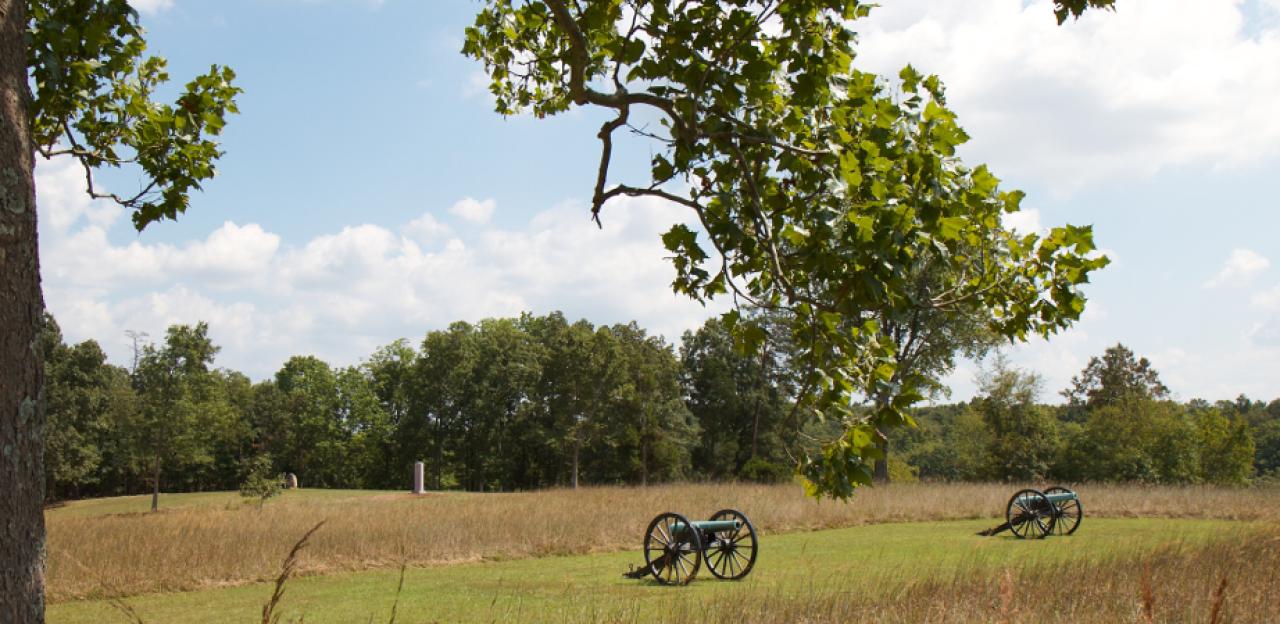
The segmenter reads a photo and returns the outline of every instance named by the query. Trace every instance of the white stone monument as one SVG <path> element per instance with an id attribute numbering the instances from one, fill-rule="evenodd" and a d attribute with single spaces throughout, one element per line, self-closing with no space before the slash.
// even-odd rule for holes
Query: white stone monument
<path id="1" fill-rule="evenodd" d="M 415 494 L 425 494 L 424 483 L 424 464 L 421 460 L 414 463 L 413 492 Z"/>

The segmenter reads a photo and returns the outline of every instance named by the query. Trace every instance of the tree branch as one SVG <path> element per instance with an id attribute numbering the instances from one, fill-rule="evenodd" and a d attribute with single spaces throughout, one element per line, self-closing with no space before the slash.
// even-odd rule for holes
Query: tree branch
<path id="1" fill-rule="evenodd" d="M 631 93 L 624 90 L 618 90 L 610 94 L 594 90 L 586 85 L 586 70 L 590 60 L 586 37 L 571 14 L 564 0 L 545 0 L 552 13 L 556 23 L 570 40 L 570 94 L 576 104 L 581 105 L 589 103 L 620 110 L 634 104 L 647 105 L 658 109 L 667 115 L 679 137 L 684 137 L 686 125 L 676 110 L 674 102 L 648 93 Z"/>
<path id="2" fill-rule="evenodd" d="M 602 229 L 599 213 L 607 199 L 604 189 L 607 180 L 611 157 L 612 147 L 612 133 L 618 128 L 626 124 L 629 114 L 629 107 L 625 106 L 620 109 L 616 118 L 603 124 L 597 135 L 602 143 L 602 149 L 600 161 L 598 166 L 597 179 L 594 191 L 591 210 L 592 219 Z"/>

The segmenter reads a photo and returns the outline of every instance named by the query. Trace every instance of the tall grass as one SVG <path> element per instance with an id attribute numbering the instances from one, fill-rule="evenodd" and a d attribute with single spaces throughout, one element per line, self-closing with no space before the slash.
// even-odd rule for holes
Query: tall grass
<path id="1" fill-rule="evenodd" d="M 731 593 L 714 597 L 707 603 L 694 606 L 682 602 L 660 619 L 672 623 L 774 624 L 843 622 L 916 623 L 1055 622 L 1265 624 L 1280 622 L 1280 532 L 1273 528 L 1198 546 L 1177 545 L 1137 561 L 1120 559 L 1084 564 L 1062 563 L 999 571 L 961 571 L 952 578 L 908 584 L 887 595 L 867 596 L 840 591 L 838 579 L 826 579 L 825 586 L 808 595 Z M 621 611 L 593 618 L 598 621 L 639 622 L 633 613 Z"/>
<path id="2" fill-rule="evenodd" d="M 296 574 L 306 575 L 379 568 L 416 567 L 488 560 L 637 549 L 646 523 L 660 511 L 673 510 L 701 519 L 726 506 L 743 510 L 764 534 L 902 521 L 991 518 L 995 524 L 1015 486 L 1003 484 L 917 484 L 867 489 L 847 503 L 806 499 L 796 485 L 694 484 L 651 487 L 606 487 L 510 494 L 382 495 L 339 499 L 309 496 L 305 490 L 290 493 L 259 510 L 254 506 L 186 508 L 166 512 L 88 517 L 50 512 L 47 581 L 50 601 L 195 589 L 276 579 L 281 550 L 320 521 L 328 522 L 296 560 Z M 1089 486 L 1079 488 L 1085 507 L 1084 531 L 1091 517 L 1176 517 L 1254 520 L 1280 517 L 1280 491 L 1187 487 Z"/>

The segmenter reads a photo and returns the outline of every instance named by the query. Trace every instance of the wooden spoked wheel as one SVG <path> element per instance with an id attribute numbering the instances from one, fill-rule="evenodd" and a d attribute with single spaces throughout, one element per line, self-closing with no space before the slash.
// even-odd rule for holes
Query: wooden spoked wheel
<path id="1" fill-rule="evenodd" d="M 1071 535 L 1078 529 L 1084 514 L 1082 504 L 1078 497 L 1054 502 L 1055 510 L 1055 517 L 1052 531 L 1053 535 Z M 1073 490 L 1060 486 L 1052 486 L 1043 491 L 1046 495 L 1057 494 L 1074 494 Z"/>
<path id="2" fill-rule="evenodd" d="M 727 580 L 738 580 L 744 578 L 751 570 L 756 560 L 758 548 L 757 533 L 749 520 L 742 512 L 732 509 L 723 509 L 710 516 L 710 521 L 735 521 L 735 528 L 731 530 L 703 532 L 704 557 L 711 572 L 717 578 Z"/>
<path id="3" fill-rule="evenodd" d="M 673 585 L 685 585 L 695 578 L 701 564 L 702 546 L 700 531 L 691 528 L 691 523 L 682 515 L 666 511 L 654 518 L 649 525 L 644 540 L 645 563 L 651 574 L 659 583 Z"/>
<path id="4" fill-rule="evenodd" d="M 1057 511 L 1053 504 L 1044 493 L 1033 489 L 1024 489 L 1014 494 L 1008 504 L 1006 511 L 1006 520 L 1012 533 L 1020 539 L 1041 539 L 1052 532 Z"/>

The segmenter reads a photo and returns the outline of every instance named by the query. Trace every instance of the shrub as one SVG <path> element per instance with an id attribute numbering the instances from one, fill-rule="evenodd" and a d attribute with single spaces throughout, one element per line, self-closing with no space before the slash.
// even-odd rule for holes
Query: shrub
<path id="1" fill-rule="evenodd" d="M 788 465 L 763 459 L 757 457 L 751 459 L 746 462 L 740 472 L 740 477 L 746 480 L 761 483 L 782 483 L 791 481 L 794 477 L 794 468 Z"/>
<path id="2" fill-rule="evenodd" d="M 283 475 L 271 475 L 271 460 L 269 456 L 264 454 L 250 459 L 247 463 L 246 475 L 240 487 L 240 495 L 246 498 L 257 498 L 259 502 L 259 509 L 263 506 L 266 500 L 275 496 L 281 492 Z"/>

